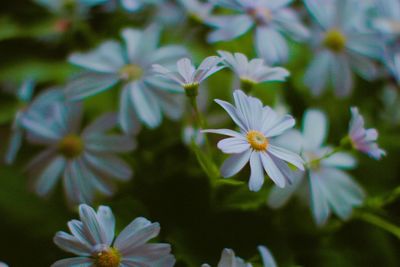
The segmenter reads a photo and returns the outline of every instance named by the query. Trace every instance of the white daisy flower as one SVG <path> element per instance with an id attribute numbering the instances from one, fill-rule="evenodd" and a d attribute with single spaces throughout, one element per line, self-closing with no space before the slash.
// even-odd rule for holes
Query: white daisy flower
<path id="1" fill-rule="evenodd" d="M 218 129 L 204 130 L 204 132 L 214 133 L 226 135 L 231 137 L 221 140 L 218 144 L 218 148 L 225 153 L 233 155 L 225 161 L 221 168 L 221 175 L 224 177 L 231 177 L 237 173 L 250 161 L 251 174 L 249 182 L 249 189 L 252 191 L 259 191 L 264 181 L 264 170 L 277 186 L 284 187 L 291 182 L 291 172 L 287 162 L 304 171 L 303 160 L 299 155 L 283 148 L 276 143 L 276 138 L 283 133 L 294 126 L 295 122 L 292 116 L 288 115 L 280 116 L 268 106 L 264 106 L 259 99 L 247 96 L 240 89 L 234 92 L 235 107 L 227 102 L 220 100 L 215 101 L 224 108 L 241 130 L 238 132 L 227 129 Z"/>

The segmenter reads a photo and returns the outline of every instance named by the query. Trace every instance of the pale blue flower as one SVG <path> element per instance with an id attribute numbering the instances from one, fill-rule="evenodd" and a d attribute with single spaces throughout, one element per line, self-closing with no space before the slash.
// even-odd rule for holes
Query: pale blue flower
<path id="1" fill-rule="evenodd" d="M 400 85 L 400 2 L 397 0 L 377 0 L 376 3 L 379 11 L 378 16 L 373 22 L 374 28 L 378 30 L 382 35 L 386 43 L 384 55 L 384 63 Z"/>
<path id="2" fill-rule="evenodd" d="M 267 247 L 263 246 L 258 246 L 258 249 L 262 259 L 263 265 L 263 267 L 277 267 L 276 261 L 275 260 L 272 254 L 268 249 Z"/>
<path id="3" fill-rule="evenodd" d="M 268 64 L 282 63 L 288 61 L 289 49 L 288 45 L 283 35 L 286 35 L 298 41 L 306 40 L 309 36 L 309 32 L 303 25 L 294 11 L 287 6 L 293 1 L 289 0 L 215 0 L 211 2 L 218 6 L 224 7 L 235 11 L 237 13 L 230 15 L 225 15 L 213 16 L 206 21 L 209 25 L 215 29 L 208 37 L 208 42 L 214 42 L 230 40 L 238 37 L 249 31 L 252 27 L 256 27 L 255 34 L 255 46 L 259 57 L 265 59 Z"/>
<path id="4" fill-rule="evenodd" d="M 143 31 L 131 29 L 122 30 L 123 46 L 115 41 L 107 41 L 91 52 L 72 54 L 69 59 L 71 63 L 81 67 L 86 71 L 80 76 L 71 81 L 67 86 L 66 91 L 67 98 L 71 100 L 80 100 L 97 94 L 114 87 L 118 84 L 122 84 L 123 88 L 120 98 L 119 123 L 124 132 L 130 134 L 139 131 L 140 121 L 149 127 L 154 128 L 161 124 L 163 112 L 172 119 L 179 119 L 183 110 L 182 98 L 177 95 L 183 93 L 183 89 L 176 85 L 152 73 L 152 65 L 158 63 L 165 65 L 171 64 L 187 53 L 181 46 L 169 46 L 157 48 L 161 31 L 155 26 L 151 26 Z"/>
<path id="5" fill-rule="evenodd" d="M 342 219 L 348 219 L 350 216 L 354 207 L 361 206 L 365 197 L 365 193 L 362 189 L 344 170 L 352 169 L 356 166 L 356 161 L 350 154 L 343 152 L 338 152 L 326 158 L 324 157 L 330 153 L 332 149 L 323 145 L 326 138 L 328 129 L 327 120 L 325 114 L 317 110 L 308 110 L 304 116 L 302 133 L 294 132 L 279 141 L 290 146 L 293 151 L 301 151 L 306 161 L 307 171 L 304 173 L 297 172 L 294 176 L 293 184 L 283 189 L 274 186 L 268 199 L 268 203 L 271 207 L 278 208 L 284 205 L 290 198 L 293 194 L 297 194 L 301 197 L 310 201 L 310 205 L 315 222 L 319 225 L 325 224 L 331 213 L 334 213 Z"/>
<path id="6" fill-rule="evenodd" d="M 232 249 L 228 249 L 226 248 L 222 250 L 221 258 L 217 266 L 218 267 L 251 267 L 253 266 L 249 263 L 247 263 L 242 259 L 238 257 L 236 257 L 234 252 Z M 212 267 L 208 264 L 204 264 L 200 267 Z"/>
<path id="7" fill-rule="evenodd" d="M 256 58 L 249 61 L 246 55 L 239 53 L 232 53 L 224 51 L 218 51 L 218 53 L 222 58 L 225 65 L 232 70 L 241 81 L 242 83 L 244 82 L 252 84 L 257 84 L 265 82 L 278 81 L 285 81 L 288 76 L 289 76 L 289 72 L 285 69 L 280 67 L 271 67 L 265 64 L 264 59 Z"/>
<path id="8" fill-rule="evenodd" d="M 355 149 L 360 151 L 364 153 L 377 160 L 383 158 L 381 157 L 386 155 L 385 151 L 379 148 L 376 142 L 378 137 L 378 133 L 376 129 L 370 128 L 372 129 L 364 129 L 364 118 L 360 114 L 357 107 L 351 107 L 351 118 L 349 131 L 349 135 L 352 145 Z"/>
<path id="9" fill-rule="evenodd" d="M 107 206 L 100 206 L 97 212 L 92 208 L 87 205 L 83 204 L 79 206 L 79 212 L 80 220 L 72 220 L 67 223 L 71 234 L 61 231 L 56 233 L 54 239 L 54 243 L 59 247 L 67 252 L 77 255 L 77 257 L 60 260 L 51 265 L 53 267 L 128 267 L 136 266 L 161 267 L 172 267 L 175 263 L 175 259 L 171 253 L 171 245 L 163 243 L 148 243 L 148 241 L 158 236 L 160 229 L 159 223 L 153 223 L 143 217 L 139 217 L 134 220 L 126 227 L 122 231 L 119 235 L 116 235 L 115 228 L 116 221 L 111 209 Z"/>
<path id="10" fill-rule="evenodd" d="M 121 5 L 126 11 L 131 12 L 135 12 L 141 9 L 147 5 L 157 5 L 161 4 L 166 1 L 164 0 L 119 0 L 119 1 Z"/>
<path id="11" fill-rule="evenodd" d="M 201 130 L 195 127 L 189 125 L 184 127 L 182 136 L 184 144 L 190 146 L 192 143 L 193 142 L 199 146 L 201 146 L 205 144 L 205 138 L 204 133 L 201 132 Z"/>
<path id="12" fill-rule="evenodd" d="M 178 0 L 178 1 L 183 7 L 188 15 L 188 16 L 197 21 L 202 22 L 203 22 L 210 18 L 213 10 L 214 8 L 214 4 L 212 3 L 206 2 L 202 2 L 198 0 Z"/>
<path id="13" fill-rule="evenodd" d="M 17 92 L 17 97 L 22 106 L 16 113 L 12 126 L 11 139 L 5 157 L 5 162 L 9 164 L 13 163 L 22 144 L 25 134 L 33 134 L 26 131 L 22 122 L 22 118 L 27 115 L 31 116 L 34 115 L 50 123 L 50 121 L 55 119 L 51 112 L 54 104 L 60 103 L 64 100 L 62 90 L 54 89 L 47 90 L 40 94 L 32 101 L 35 84 L 31 79 L 24 82 Z"/>
<path id="14" fill-rule="evenodd" d="M 304 80 L 305 84 L 309 87 L 314 95 L 320 95 L 330 84 L 334 89 L 337 96 L 342 97 L 349 95 L 353 87 L 353 70 L 365 79 L 370 81 L 377 76 L 377 69 L 372 59 L 379 59 L 382 54 L 382 46 L 377 34 L 360 26 L 360 21 L 366 18 L 362 12 L 366 10 L 360 7 L 361 2 L 353 0 L 328 0 L 324 1 L 316 0 L 304 0 L 306 6 L 316 22 L 314 27 L 313 40 L 313 51 L 315 55 L 305 74 Z"/>
<path id="15" fill-rule="evenodd" d="M 109 113 L 102 116 L 86 127 L 79 134 L 80 123 L 82 114 L 80 105 L 76 103 L 54 105 L 53 115 L 55 119 L 50 124 L 34 114 L 28 114 L 22 118 L 23 125 L 32 135 L 28 136 L 31 143 L 45 145 L 47 148 L 33 159 L 28 166 L 28 170 L 35 176 L 34 190 L 40 196 L 47 196 L 61 178 L 67 199 L 70 204 L 91 203 L 97 192 L 107 195 L 112 195 L 115 189 L 111 181 L 115 179 L 121 181 L 127 181 L 132 175 L 131 168 L 115 154 L 132 151 L 135 145 L 134 141 L 129 137 L 116 134 L 105 134 L 117 125 L 117 117 L 113 114 Z"/>
<path id="16" fill-rule="evenodd" d="M 8 265 L 3 262 L 0 262 L 0 267 L 8 267 Z"/>
<path id="17" fill-rule="evenodd" d="M 191 90 L 195 88 L 198 88 L 200 84 L 210 76 L 225 67 L 220 65 L 222 59 L 216 56 L 211 56 L 204 59 L 197 69 L 192 63 L 189 58 L 183 58 L 177 61 L 177 71 L 173 70 L 157 64 L 153 64 L 153 70 L 160 75 L 174 82 L 179 85 L 186 90 Z"/>
<path id="18" fill-rule="evenodd" d="M 378 17 L 373 20 L 373 24 L 374 28 L 380 31 L 380 32 L 389 36 L 395 36 L 400 37 L 400 2 L 397 0 L 375 0 L 377 6 L 378 12 Z"/>
<path id="19" fill-rule="evenodd" d="M 275 143 L 276 138 L 295 125 L 295 120 L 289 115 L 280 116 L 268 106 L 264 106 L 259 99 L 247 96 L 240 90 L 235 90 L 234 94 L 235 107 L 227 102 L 220 100 L 215 100 L 230 116 L 239 127 L 240 131 L 238 132 L 226 129 L 213 130 L 204 130 L 204 132 L 222 134 L 230 137 L 218 142 L 218 148 L 225 153 L 233 155 L 226 160 L 221 168 L 221 175 L 224 177 L 231 177 L 237 173 L 250 161 L 251 174 L 249 182 L 249 187 L 251 191 L 259 191 L 264 182 L 264 170 L 277 186 L 284 187 L 291 182 L 291 176 L 290 169 L 287 162 L 304 171 L 303 162 L 299 155 L 281 147 Z"/>

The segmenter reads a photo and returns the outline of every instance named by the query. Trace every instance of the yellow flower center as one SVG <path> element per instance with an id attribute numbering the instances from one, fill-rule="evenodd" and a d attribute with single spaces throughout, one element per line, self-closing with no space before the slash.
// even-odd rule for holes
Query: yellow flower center
<path id="1" fill-rule="evenodd" d="M 140 66 L 133 64 L 129 64 L 122 67 L 119 72 L 120 73 L 120 77 L 124 80 L 130 81 L 135 80 L 139 80 L 143 75 L 143 70 Z"/>
<path id="2" fill-rule="evenodd" d="M 84 146 L 82 140 L 79 136 L 73 134 L 65 136 L 60 142 L 59 141 L 58 148 L 59 152 L 67 158 L 73 158 L 77 157 L 83 152 Z"/>
<path id="3" fill-rule="evenodd" d="M 343 50 L 345 48 L 346 42 L 346 36 L 340 31 L 336 29 L 332 29 L 326 33 L 323 41 L 323 45 L 329 49 L 335 52 L 339 52 Z"/>
<path id="4" fill-rule="evenodd" d="M 312 170 L 316 171 L 320 169 L 321 165 L 321 157 L 316 154 L 312 152 L 305 152 L 304 155 L 307 160 L 308 161 L 307 166 L 310 170 Z"/>
<path id="5" fill-rule="evenodd" d="M 265 137 L 263 133 L 262 133 L 258 131 L 252 130 L 247 133 L 247 139 L 249 143 L 253 149 L 259 151 L 263 151 L 267 149 L 269 144 L 269 142 L 268 138 Z"/>
<path id="6" fill-rule="evenodd" d="M 97 253 L 94 257 L 95 266 L 98 267 L 117 267 L 119 266 L 121 261 L 121 257 L 120 253 L 117 249 L 113 248 L 109 248 L 107 249 Z"/>

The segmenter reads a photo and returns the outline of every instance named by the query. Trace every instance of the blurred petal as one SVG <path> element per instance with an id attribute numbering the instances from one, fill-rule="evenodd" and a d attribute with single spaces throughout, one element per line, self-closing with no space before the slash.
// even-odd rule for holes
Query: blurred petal
<path id="1" fill-rule="evenodd" d="M 69 62 L 73 64 L 89 70 L 100 72 L 109 73 L 115 73 L 120 68 L 124 65 L 123 52 L 120 44 L 114 41 L 106 41 L 97 48 L 92 51 L 85 53 L 76 53 L 72 54 L 69 58 Z"/>
<path id="2" fill-rule="evenodd" d="M 207 40 L 212 43 L 220 41 L 225 41 L 234 39 L 242 35 L 248 31 L 253 25 L 253 21 L 249 16 L 245 15 L 221 15 L 217 16 L 207 19 L 206 21 L 209 25 L 216 28 L 214 31 L 209 34 Z"/>
<path id="3" fill-rule="evenodd" d="M 325 177 L 322 177 L 320 173 L 312 172 L 311 170 L 309 178 L 310 184 L 311 202 L 311 206 L 314 218 L 317 224 L 321 225 L 325 224 L 330 214 L 330 208 L 326 196 L 324 182 Z"/>
<path id="4" fill-rule="evenodd" d="M 58 156 L 51 161 L 47 167 L 45 167 L 39 176 L 35 184 L 35 189 L 36 193 L 40 196 L 44 196 L 48 194 L 51 189 L 54 188 L 56 183 L 59 179 L 64 170 L 66 165 L 66 161 L 64 157 Z"/>
<path id="5" fill-rule="evenodd" d="M 333 56 L 330 51 L 324 51 L 317 53 L 307 69 L 304 78 L 304 82 L 309 88 L 310 86 L 311 91 L 314 95 L 319 96 L 326 87 L 330 78 L 331 69 L 334 61 Z"/>
<path id="6" fill-rule="evenodd" d="M 122 160 L 115 156 L 111 154 L 105 153 L 100 154 L 94 153 L 86 153 L 83 158 L 92 168 L 96 170 L 100 173 L 112 177 L 117 178 L 123 181 L 129 180 L 132 176 L 132 172 L 129 166 Z"/>
<path id="7" fill-rule="evenodd" d="M 102 92 L 109 89 L 118 83 L 120 80 L 119 76 L 116 74 L 101 73 L 89 72 L 85 72 L 80 75 L 75 77 L 66 85 L 65 92 L 67 99 L 74 101 L 81 100 L 88 97 L 93 96 Z"/>
<path id="8" fill-rule="evenodd" d="M 144 123 L 150 128 L 154 128 L 160 125 L 162 118 L 161 109 L 160 105 L 157 100 L 154 96 L 152 92 L 139 83 L 131 83 L 130 87 L 131 93 L 131 99 L 133 107 L 140 120 Z"/>
<path id="9" fill-rule="evenodd" d="M 128 86 L 125 86 L 121 94 L 120 98 L 119 111 L 118 118 L 120 126 L 126 135 L 127 134 L 132 135 L 132 134 L 136 134 L 140 131 L 141 127 L 140 121 L 139 120 L 133 108 L 131 98 L 131 92 L 129 84 Z"/>
<path id="10" fill-rule="evenodd" d="M 357 162 L 354 157 L 347 153 L 342 152 L 338 152 L 327 158 L 322 160 L 321 163 L 324 166 L 336 168 L 348 169 L 352 169 L 356 166 Z"/>
<path id="11" fill-rule="evenodd" d="M 343 97 L 348 96 L 353 88 L 353 82 L 352 73 L 348 59 L 343 55 L 336 55 L 334 64 L 332 66 L 332 80 L 336 95 L 340 97 Z"/>
<path id="12" fill-rule="evenodd" d="M 304 145 L 305 149 L 309 151 L 317 149 L 323 144 L 326 138 L 328 129 L 328 122 L 325 113 L 319 110 L 312 109 L 308 109 L 303 116 L 304 116 L 303 121 L 302 129 L 304 140 Z"/>
<path id="13" fill-rule="evenodd" d="M 256 31 L 256 38 L 255 42 L 258 55 L 264 59 L 267 63 L 271 64 L 282 63 L 287 61 L 289 52 L 288 47 L 286 41 L 282 36 L 282 35 L 275 30 L 270 27 L 258 27 Z"/>
<path id="14" fill-rule="evenodd" d="M 134 141 L 131 136 L 115 135 L 103 135 L 99 134 L 97 135 L 93 135 L 85 139 L 85 148 L 92 151 L 99 152 L 105 152 L 112 153 L 110 152 L 120 153 L 132 151 L 136 145 Z"/>
<path id="15" fill-rule="evenodd" d="M 86 137 L 92 134 L 97 134 L 105 132 L 115 127 L 117 123 L 117 115 L 114 113 L 109 112 L 99 117 L 85 128 L 82 133 L 82 136 Z"/>

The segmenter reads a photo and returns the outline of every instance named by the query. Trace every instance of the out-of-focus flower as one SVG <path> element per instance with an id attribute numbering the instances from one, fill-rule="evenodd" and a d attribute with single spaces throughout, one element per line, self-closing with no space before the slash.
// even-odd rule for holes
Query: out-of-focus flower
<path id="1" fill-rule="evenodd" d="M 259 99 L 247 96 L 241 90 L 236 90 L 234 93 L 235 106 L 221 100 L 215 100 L 219 105 L 224 108 L 233 120 L 240 127 L 240 132 L 225 129 L 213 130 L 204 130 L 203 132 L 215 133 L 230 136 L 229 138 L 221 140 L 218 144 L 218 148 L 225 153 L 233 155 L 225 161 L 221 168 L 221 175 L 224 177 L 231 177 L 237 173 L 250 161 L 251 174 L 249 182 L 249 187 L 251 191 L 259 191 L 264 182 L 264 170 L 277 186 L 284 187 L 291 182 L 291 172 L 287 163 L 290 163 L 299 169 L 304 170 L 303 161 L 299 155 L 281 147 L 275 143 L 275 139 L 280 135 L 294 126 L 295 122 L 291 115 L 280 116 L 268 106 L 264 107 Z"/>
<path id="2" fill-rule="evenodd" d="M 381 157 L 386 155 L 385 151 L 379 148 L 376 142 L 378 137 L 378 133 L 376 129 L 364 129 L 364 118 L 360 114 L 357 107 L 351 107 L 351 113 L 352 117 L 351 118 L 349 130 L 349 136 L 352 145 L 355 149 L 360 151 L 364 153 L 377 160 L 381 159 Z"/>
<path id="3" fill-rule="evenodd" d="M 389 125 L 396 126 L 400 125 L 400 96 L 398 90 L 398 89 L 395 84 L 389 83 L 384 87 L 384 90 L 383 90 L 380 98 L 383 104 L 383 109 L 381 110 L 380 119 L 385 122 L 389 124 Z"/>
<path id="4" fill-rule="evenodd" d="M 205 141 L 205 138 L 204 133 L 201 132 L 201 130 L 195 127 L 191 126 L 187 126 L 183 128 L 183 133 L 182 135 L 184 144 L 189 145 L 191 145 L 193 141 L 196 145 L 200 146 L 204 145 Z"/>
<path id="5" fill-rule="evenodd" d="M 161 124 L 163 112 L 172 119 L 179 119 L 182 113 L 182 100 L 177 94 L 183 93 L 183 89 L 173 83 L 154 75 L 151 68 L 153 64 L 159 63 L 168 66 L 187 53 L 182 46 L 169 46 L 157 48 L 160 35 L 159 27 L 153 25 L 142 31 L 131 29 L 122 30 L 123 46 L 114 41 L 107 41 L 93 51 L 86 53 L 75 53 L 69 57 L 70 62 L 88 71 L 71 81 L 67 86 L 66 91 L 67 98 L 71 100 L 80 100 L 97 94 L 114 87 L 117 83 L 122 83 L 123 88 L 120 99 L 119 122 L 124 132 L 129 134 L 136 133 L 140 128 L 140 121 L 152 129 Z"/>
<path id="6" fill-rule="evenodd" d="M 148 5 L 156 5 L 160 4 L 164 2 L 164 0 L 119 0 L 121 4 L 121 5 L 126 11 L 130 12 L 134 12 L 139 10 L 145 6 Z"/>
<path id="7" fill-rule="evenodd" d="M 178 2 L 182 5 L 186 12 L 188 16 L 194 20 L 202 23 L 211 17 L 211 14 L 214 8 L 214 4 L 212 3 L 206 2 L 202 2 L 198 0 L 178 0 Z"/>
<path id="8" fill-rule="evenodd" d="M 218 267 L 251 267 L 253 266 L 249 263 L 247 263 L 242 259 L 238 257 L 236 257 L 234 251 L 231 249 L 229 249 L 225 248 L 222 252 L 220 261 L 219 262 L 217 266 Z M 202 267 L 212 267 L 208 264 L 203 264 Z"/>
<path id="9" fill-rule="evenodd" d="M 114 134 L 107 135 L 106 132 L 116 126 L 117 120 L 114 114 L 109 113 L 97 119 L 79 134 L 81 115 L 81 106 L 75 102 L 55 106 L 53 111 L 55 120 L 50 124 L 30 114 L 22 118 L 22 124 L 33 134 L 28 137 L 32 143 L 46 145 L 46 149 L 34 158 L 28 166 L 28 170 L 36 177 L 34 188 L 36 193 L 40 196 L 45 196 L 54 188 L 58 180 L 62 178 L 65 193 L 69 204 L 90 203 L 97 192 L 108 195 L 113 195 L 114 187 L 111 182 L 112 178 L 123 181 L 130 179 L 132 172 L 129 166 L 114 154 L 116 153 L 129 152 L 134 148 L 135 144 L 131 137 Z"/>
<path id="10" fill-rule="evenodd" d="M 3 262 L 0 262 L 0 267 L 8 267 L 8 265 Z"/>
<path id="11" fill-rule="evenodd" d="M 400 5 L 399 1 L 395 0 L 375 0 L 379 13 L 377 18 L 373 20 L 373 25 L 375 29 L 379 30 L 381 33 L 386 34 L 390 36 L 396 35 L 400 35 Z"/>
<path id="12" fill-rule="evenodd" d="M 216 56 L 211 56 L 204 59 L 197 69 L 195 67 L 189 58 L 183 58 L 177 61 L 177 71 L 175 71 L 157 64 L 153 64 L 153 70 L 157 73 L 166 78 L 180 85 L 185 91 L 188 96 L 197 96 L 198 92 L 198 88 L 203 81 L 213 74 L 225 67 L 220 65 L 222 59 Z"/>
<path id="13" fill-rule="evenodd" d="M 28 115 L 38 117 L 48 123 L 54 118 L 51 111 L 54 104 L 63 102 L 63 95 L 61 90 L 53 89 L 48 90 L 40 94 L 31 102 L 35 85 L 34 80 L 26 80 L 18 90 L 17 97 L 22 106 L 16 113 L 13 122 L 10 143 L 5 158 L 5 162 L 9 164 L 13 163 L 21 146 L 25 134 L 25 130 L 22 121 L 23 117 Z"/>
<path id="14" fill-rule="evenodd" d="M 292 134 L 286 138 L 279 140 L 283 143 L 291 146 L 294 151 L 301 151 L 306 161 L 307 170 L 305 174 L 301 173 L 294 174 L 294 182 L 283 189 L 274 186 L 268 199 L 268 203 L 271 207 L 278 208 L 284 205 L 295 192 L 304 198 L 310 200 L 310 206 L 315 220 L 318 225 L 325 224 L 331 213 L 334 213 L 342 219 L 347 219 L 351 214 L 353 208 L 361 205 L 365 196 L 364 192 L 360 186 L 346 173 L 343 170 L 355 168 L 356 162 L 352 155 L 342 152 L 338 152 L 330 156 L 325 157 L 331 153 L 332 149 L 323 145 L 327 135 L 327 120 L 325 114 L 317 110 L 309 110 L 304 114 L 302 134 Z"/>
<path id="15" fill-rule="evenodd" d="M 283 33 L 298 41 L 302 41 L 309 37 L 309 32 L 303 25 L 294 11 L 288 7 L 291 1 L 278 1 L 260 0 L 256 1 L 240 0 L 216 0 L 212 1 L 215 5 L 233 10 L 239 14 L 213 16 L 205 22 L 216 29 L 208 36 L 208 42 L 213 42 L 224 41 L 234 39 L 242 35 L 254 27 L 256 28 L 255 39 L 255 44 L 258 56 L 266 60 L 268 64 L 282 63 L 287 61 L 289 53 L 289 49 Z"/>
<path id="16" fill-rule="evenodd" d="M 329 0 L 325 1 L 313 0 L 304 0 L 305 4 L 312 16 L 316 20 L 315 30 L 313 34 L 313 49 L 316 54 L 306 72 L 304 80 L 306 85 L 309 86 L 314 95 L 319 95 L 331 84 L 335 90 L 336 96 L 343 97 L 349 95 L 353 87 L 353 79 L 352 69 L 366 80 L 371 80 L 375 78 L 378 70 L 371 59 L 379 59 L 382 54 L 382 47 L 378 34 L 360 27 L 360 20 L 364 19 L 363 9 L 359 7 L 361 1 L 347 0 Z"/>
<path id="17" fill-rule="evenodd" d="M 373 21 L 374 28 L 378 30 L 382 34 L 386 44 L 384 55 L 384 63 L 400 85 L 400 2 L 396 0 L 377 0 L 376 2 L 378 9 L 379 13 L 377 18 Z"/>
<path id="18" fill-rule="evenodd" d="M 289 76 L 289 72 L 285 69 L 280 67 L 271 67 L 266 65 L 263 59 L 256 58 L 249 61 L 245 54 L 239 53 L 232 54 L 232 53 L 224 51 L 218 51 L 218 54 L 223 58 L 223 63 L 235 73 L 239 78 L 243 86 L 252 86 L 260 83 L 274 81 L 285 81 L 288 76 Z"/>
<path id="19" fill-rule="evenodd" d="M 175 259 L 171 253 L 171 245 L 162 243 L 146 243 L 150 240 L 158 236 L 160 229 L 159 223 L 153 223 L 143 217 L 139 217 L 134 220 L 115 238 L 115 218 L 110 208 L 106 206 L 100 206 L 97 212 L 92 208 L 84 204 L 79 206 L 79 212 L 80 220 L 72 220 L 67 223 L 71 234 L 61 231 L 56 233 L 54 239 L 54 243 L 63 250 L 78 255 L 78 257 L 63 259 L 54 263 L 51 267 L 69 267 L 74 266 L 87 267 L 91 266 L 102 267 L 150 266 L 171 267 L 175 264 Z"/>
<path id="20" fill-rule="evenodd" d="M 268 249 L 267 247 L 263 246 L 258 246 L 258 249 L 262 259 L 263 265 L 263 267 L 277 267 L 276 261 L 275 260 L 272 254 Z"/>

